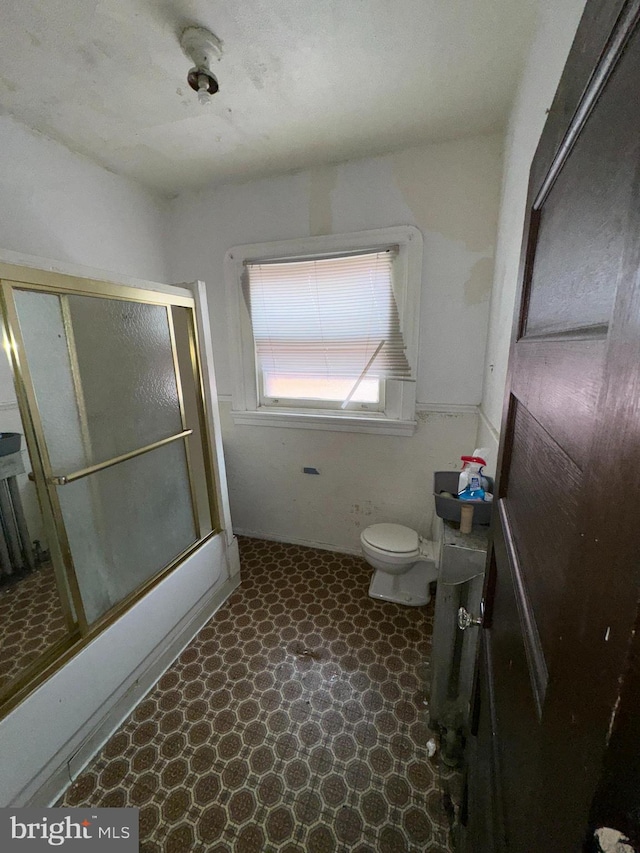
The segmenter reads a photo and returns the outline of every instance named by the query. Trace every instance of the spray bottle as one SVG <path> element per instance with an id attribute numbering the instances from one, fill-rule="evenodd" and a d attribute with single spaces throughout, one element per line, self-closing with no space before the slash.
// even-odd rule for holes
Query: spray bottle
<path id="1" fill-rule="evenodd" d="M 485 459 L 475 454 L 472 456 L 462 456 L 463 468 L 460 474 L 458 488 L 458 499 L 468 501 L 484 501 L 486 480 L 482 475 L 482 467 L 486 465 Z"/>

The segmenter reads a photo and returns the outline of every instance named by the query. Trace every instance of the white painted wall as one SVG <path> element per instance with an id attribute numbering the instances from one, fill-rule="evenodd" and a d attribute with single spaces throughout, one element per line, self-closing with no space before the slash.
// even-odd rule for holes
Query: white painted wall
<path id="1" fill-rule="evenodd" d="M 172 203 L 168 229 L 171 278 L 176 281 L 204 278 L 208 285 L 216 368 L 222 400 L 223 435 L 235 532 L 322 545 L 341 550 L 358 550 L 360 530 L 368 524 L 384 520 L 405 523 L 427 534 L 432 518 L 432 474 L 435 469 L 456 467 L 461 454 L 474 449 L 481 387 L 501 174 L 501 136 L 481 136 L 274 178 L 183 194 Z M 325 234 L 337 234 L 404 224 L 415 224 L 424 234 L 420 353 L 417 376 L 419 426 L 413 438 L 234 425 L 230 413 L 229 351 L 223 273 L 224 252 L 234 245 Z M 321 477 L 301 474 L 303 465 L 318 467 Z"/>
<path id="2" fill-rule="evenodd" d="M 163 237 L 164 218 L 167 202 L 134 182 L 111 173 L 53 141 L 28 129 L 8 116 L 0 116 L 0 248 L 57 261 L 83 265 L 128 276 L 162 282 L 168 280 Z"/>
<path id="3" fill-rule="evenodd" d="M 79 770 L 237 583 L 238 559 L 236 543 L 221 534 L 213 538 L 11 712 L 0 721 L 0 805 L 49 805 L 69 782 L 69 774 Z M 166 202 L 127 180 L 112 174 L 5 117 L 0 118 L 0 260 L 133 284 L 132 278 L 165 281 L 169 278 L 163 250 Z M 17 429 L 20 425 L 11 378 L 3 354 L 0 360 L 0 419 L 0 429 Z M 215 421 L 216 450 L 220 457 L 218 482 L 219 502 L 226 515 L 226 491 L 218 425 Z M 209 346 L 204 329 L 199 330 L 205 349 Z M 212 373 L 208 382 L 215 397 L 215 379 Z"/>
<path id="4" fill-rule="evenodd" d="M 496 250 L 495 272 L 491 300 L 489 328 L 484 377 L 484 385 L 477 445 L 490 447 L 489 470 L 494 470 L 498 443 L 515 299 L 530 166 L 546 119 L 546 111 L 550 109 L 586 0 L 546 0 L 540 7 L 537 32 L 528 56 L 509 121 L 505 147 L 503 184 Z"/>
<path id="5" fill-rule="evenodd" d="M 165 261 L 163 231 L 167 202 L 131 181 L 112 174 L 54 141 L 32 131 L 8 116 L 0 116 L 0 255 L 8 259 L 7 251 L 43 258 L 59 264 L 73 264 L 155 281 L 168 281 Z M 3 351 L 0 355 L 0 431 L 23 432 L 8 363 Z M 18 478 L 31 538 L 47 544 L 41 521 L 34 487 L 25 476 Z M 25 468 L 31 470 L 28 455 L 23 445 Z"/>

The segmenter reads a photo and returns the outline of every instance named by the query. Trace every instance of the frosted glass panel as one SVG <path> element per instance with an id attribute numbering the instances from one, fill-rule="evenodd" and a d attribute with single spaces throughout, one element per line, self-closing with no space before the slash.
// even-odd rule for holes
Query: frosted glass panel
<path id="1" fill-rule="evenodd" d="M 53 476 L 69 475 L 93 465 L 109 461 L 181 432 L 183 427 L 167 307 L 102 297 L 15 290 L 15 303 Z M 198 539 L 184 441 L 179 440 L 57 488 L 57 495 L 87 620 L 90 624 L 159 572 Z M 185 336 L 181 314 L 180 340 Z M 192 417 L 197 430 L 197 410 Z M 203 464 L 202 450 L 196 461 Z M 203 502 L 202 516 L 209 505 Z"/>
<path id="2" fill-rule="evenodd" d="M 182 424 L 167 313 L 164 306 L 85 296 L 61 296 L 16 290 L 15 300 L 32 379 L 47 440 L 53 472 L 57 474 L 67 473 L 108 460 L 180 432 Z"/>
<path id="3" fill-rule="evenodd" d="M 47 446 L 53 470 L 57 472 L 70 472 L 86 467 L 88 463 L 84 448 L 73 377 L 59 296 L 37 292 L 15 290 L 14 296 L 27 358 L 27 363 L 32 379 L 40 416 L 47 433 Z"/>
<path id="4" fill-rule="evenodd" d="M 87 619 L 90 623 L 155 575 L 196 540 L 196 536 L 183 440 L 172 443 L 59 488 L 58 494 Z"/>
<path id="5" fill-rule="evenodd" d="M 182 427 L 170 334 L 166 308 L 162 306 L 74 295 L 68 297 L 69 314 L 82 390 L 84 413 L 87 424 L 90 464 L 108 460 L 181 431 Z"/>

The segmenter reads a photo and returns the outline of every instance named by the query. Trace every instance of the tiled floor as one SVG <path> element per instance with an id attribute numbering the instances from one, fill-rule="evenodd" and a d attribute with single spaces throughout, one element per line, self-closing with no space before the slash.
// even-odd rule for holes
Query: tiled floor
<path id="1" fill-rule="evenodd" d="M 139 806 L 142 852 L 216 851 L 311 853 L 448 851 L 448 818 L 443 804 L 457 776 L 427 757 L 428 730 L 426 701 L 432 608 L 408 608 L 367 598 L 370 569 L 360 558 L 245 538 L 241 543 L 243 585 L 199 633 L 89 767 L 64 794 L 63 806 Z"/>
<path id="2" fill-rule="evenodd" d="M 0 589 L 0 689 L 7 684 L 54 643 L 65 635 L 67 629 L 51 564 L 45 564 L 41 568 L 19 580 L 14 584 Z"/>

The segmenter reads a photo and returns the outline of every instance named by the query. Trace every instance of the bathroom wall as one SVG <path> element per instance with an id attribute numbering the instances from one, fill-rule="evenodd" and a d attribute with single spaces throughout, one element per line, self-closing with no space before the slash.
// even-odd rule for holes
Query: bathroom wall
<path id="1" fill-rule="evenodd" d="M 488 337 L 484 375 L 484 386 L 477 444 L 490 448 L 489 469 L 494 470 L 497 451 L 515 298 L 530 165 L 534 154 L 585 4 L 585 0 L 540 3 L 538 27 L 523 73 L 510 117 L 505 143 L 504 170 Z"/>
<path id="2" fill-rule="evenodd" d="M 229 576 L 238 570 L 237 552 L 222 533 L 210 540 L 131 609 L 0 721 L 0 805 L 49 805 L 149 687 L 238 582 Z M 164 247 L 165 201 L 133 183 L 112 174 L 50 140 L 33 133 L 6 116 L 0 119 L 0 261 L 55 269 L 72 274 L 108 278 L 130 285 L 130 277 L 169 282 Z M 0 429 L 18 427 L 12 381 L 3 354 L 0 365 Z"/>
<path id="3" fill-rule="evenodd" d="M 95 268 L 116 273 L 163 282 L 168 280 L 164 254 L 163 227 L 166 201 L 146 191 L 134 183 L 112 174 L 55 142 L 32 131 L 8 116 L 0 117 L 0 260 L 12 261 L 23 254 L 45 259 L 43 266 L 56 262 Z M 0 356 L 0 431 L 22 431 L 9 365 L 3 352 Z M 25 476 L 18 478 L 31 537 L 46 542 L 33 486 Z M 29 470 L 28 456 L 24 446 L 25 466 Z"/>
<path id="4" fill-rule="evenodd" d="M 358 551 L 360 530 L 369 524 L 383 520 L 409 524 L 427 533 L 432 517 L 432 474 L 435 469 L 456 467 L 461 453 L 473 451 L 477 427 L 477 409 L 480 399 L 501 174 L 501 135 L 492 135 L 447 142 L 280 177 L 182 194 L 172 202 L 168 221 L 169 261 L 173 281 L 201 278 L 207 281 L 234 531 L 252 535 L 318 545 L 348 551 Z M 420 352 L 417 376 L 418 426 L 414 437 L 396 437 L 257 426 L 234 425 L 231 413 L 228 337 L 223 272 L 224 253 L 233 245 L 326 234 L 337 234 L 401 224 L 415 224 L 424 234 Z M 316 466 L 321 476 L 303 475 L 302 466 Z"/>
<path id="5" fill-rule="evenodd" d="M 0 125 L 0 248 L 70 264 L 79 264 L 124 275 L 158 281 L 167 281 L 167 269 L 163 243 L 163 219 L 166 201 L 131 181 L 113 174 L 50 139 L 34 132 L 7 116 L 0 116 Z"/>

